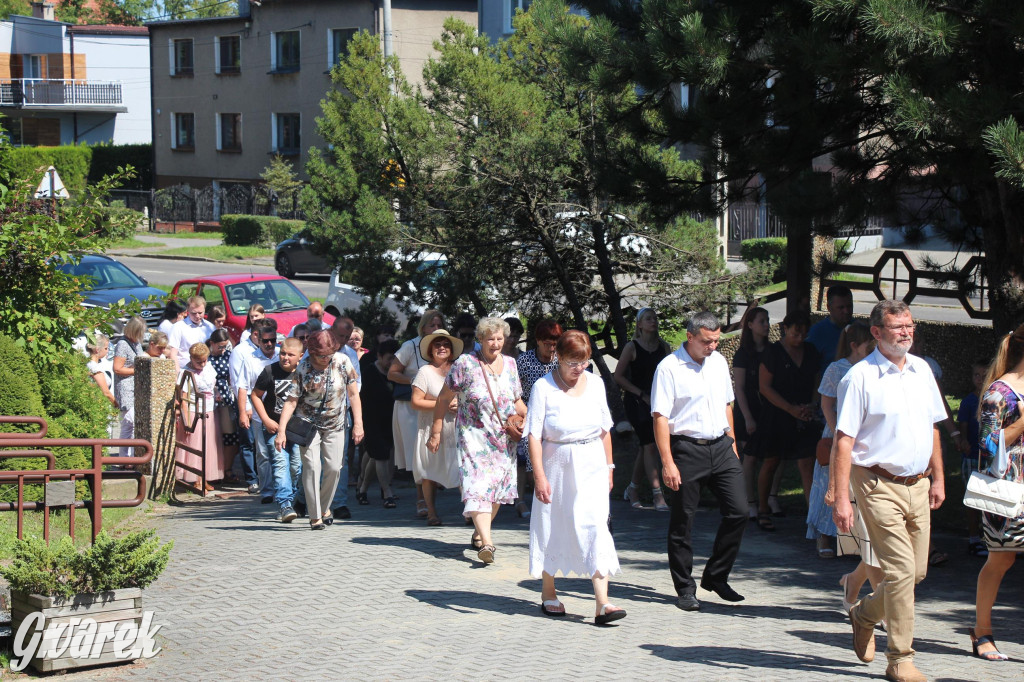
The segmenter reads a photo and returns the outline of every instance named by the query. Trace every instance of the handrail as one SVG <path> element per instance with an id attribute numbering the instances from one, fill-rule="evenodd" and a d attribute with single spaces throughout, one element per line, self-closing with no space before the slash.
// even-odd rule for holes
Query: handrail
<path id="1" fill-rule="evenodd" d="M 18 511 L 17 532 L 19 538 L 23 537 L 23 511 L 43 509 L 44 513 L 43 529 L 44 539 L 49 542 L 49 509 L 54 506 L 69 507 L 69 534 L 74 537 L 76 508 L 84 508 L 90 513 L 93 542 L 102 529 L 102 509 L 136 507 L 144 501 L 146 493 L 145 477 L 139 469 L 116 471 L 104 471 L 104 466 L 118 466 L 137 467 L 149 463 L 153 457 L 153 446 L 148 440 L 136 439 L 46 438 L 39 434 L 46 434 L 46 420 L 38 417 L 20 417 L 0 416 L 0 423 L 27 423 L 40 425 L 40 432 L 33 434 L 0 434 L 0 460 L 19 458 L 45 458 L 47 463 L 47 469 L 25 470 L 0 470 L 0 485 L 17 485 L 18 502 L 0 502 L 0 511 Z M 44 497 L 42 502 L 24 500 L 25 486 L 31 484 L 48 484 L 57 479 L 75 483 L 79 480 L 85 480 L 93 493 L 90 500 L 73 499 L 69 504 L 49 505 Z M 92 451 L 92 467 L 80 469 L 57 469 L 52 447 L 89 447 Z M 136 481 L 136 495 L 131 499 L 103 500 L 103 478 L 115 480 L 132 479 Z M 141 455 L 119 456 L 104 455 L 104 450 L 111 447 L 126 447 L 143 450 Z"/>

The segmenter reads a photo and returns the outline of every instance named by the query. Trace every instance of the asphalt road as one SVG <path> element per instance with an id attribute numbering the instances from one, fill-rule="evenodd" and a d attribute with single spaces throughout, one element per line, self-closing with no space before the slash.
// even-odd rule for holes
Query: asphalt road
<path id="1" fill-rule="evenodd" d="M 234 273 L 277 274 L 271 266 L 240 266 L 224 263 L 169 259 L 144 258 L 125 256 L 116 256 L 117 260 L 123 263 L 137 274 L 147 279 L 150 283 L 171 286 L 180 280 L 191 277 Z M 309 275 L 294 278 L 292 282 L 309 298 L 325 298 L 328 292 L 329 275 Z"/>

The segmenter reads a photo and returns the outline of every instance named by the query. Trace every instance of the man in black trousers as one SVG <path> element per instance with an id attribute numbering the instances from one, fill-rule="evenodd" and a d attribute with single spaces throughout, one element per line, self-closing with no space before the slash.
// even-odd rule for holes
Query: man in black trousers
<path id="1" fill-rule="evenodd" d="M 687 339 L 676 352 L 663 359 L 656 369 L 651 396 L 655 439 L 663 466 L 662 481 L 673 492 L 670 496 L 671 512 L 668 537 L 668 557 L 679 609 L 698 611 L 701 603 L 696 599 L 696 583 L 692 577 L 693 555 L 691 536 L 693 520 L 698 507 L 702 485 L 707 485 L 719 501 L 722 518 L 711 555 L 702 574 L 701 587 L 732 603 L 745 599 L 729 586 L 728 578 L 737 555 L 747 519 L 743 474 L 732 433 L 733 425 L 732 403 L 734 396 L 728 362 L 716 350 L 721 333 L 720 323 L 714 314 L 701 311 L 687 324 Z"/>

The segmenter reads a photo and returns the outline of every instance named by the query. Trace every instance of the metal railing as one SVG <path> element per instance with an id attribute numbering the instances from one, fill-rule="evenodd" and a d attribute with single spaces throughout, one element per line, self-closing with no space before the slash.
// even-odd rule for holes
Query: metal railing
<path id="1" fill-rule="evenodd" d="M 989 288 L 984 257 L 977 255 L 972 256 L 956 271 L 936 271 L 916 267 L 904 251 L 885 250 L 874 265 L 855 265 L 841 264 L 834 267 L 828 277 L 821 278 L 816 304 L 818 310 L 822 309 L 824 292 L 830 285 L 841 284 L 853 290 L 863 290 L 872 292 L 878 300 L 899 298 L 909 305 L 917 296 L 956 299 L 972 319 L 992 319 L 989 296 Z M 869 282 L 841 280 L 835 276 L 841 273 L 871 277 Z M 921 286 L 922 281 L 932 282 L 938 286 Z"/>
<path id="2" fill-rule="evenodd" d="M 152 460 L 153 450 L 150 441 L 138 439 L 102 439 L 46 438 L 47 424 L 44 418 L 25 416 L 0 416 L 0 424 L 38 425 L 40 430 L 30 433 L 0 433 L 0 461 L 16 459 L 45 459 L 47 468 L 39 470 L 0 470 L 0 486 L 13 485 L 17 486 L 17 502 L 0 502 L 0 511 L 17 511 L 17 537 L 23 538 L 25 511 L 43 510 L 43 534 L 46 541 L 50 540 L 50 509 L 55 508 L 69 508 L 69 535 L 74 539 L 75 529 L 75 509 L 86 508 L 91 520 L 93 542 L 102 529 L 102 508 L 138 507 L 146 497 L 146 483 L 144 475 L 138 470 L 105 471 L 104 466 L 134 466 L 147 464 Z M 87 469 L 56 469 L 56 459 L 51 449 L 68 447 L 92 449 L 92 467 Z M 129 499 L 103 499 L 103 480 L 136 480 L 136 496 Z M 110 447 L 142 448 L 142 456 L 105 456 L 104 449 Z M 43 501 L 25 501 L 25 485 L 43 485 Z M 78 500 L 75 491 L 78 481 L 85 481 L 90 490 L 91 500 Z"/>
<path id="3" fill-rule="evenodd" d="M 2 79 L 0 83 L 0 106 L 71 106 L 119 106 L 123 104 L 122 87 L 121 82 L 111 82 L 53 79 Z"/>

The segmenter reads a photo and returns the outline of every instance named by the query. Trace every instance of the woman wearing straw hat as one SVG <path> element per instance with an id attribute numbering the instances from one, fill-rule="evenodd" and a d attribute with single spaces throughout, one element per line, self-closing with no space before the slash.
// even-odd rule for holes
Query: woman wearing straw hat
<path id="1" fill-rule="evenodd" d="M 430 437 L 433 412 L 437 402 L 437 396 L 443 391 L 445 379 L 454 361 L 463 352 L 463 341 L 442 329 L 426 336 L 420 342 L 420 355 L 428 364 L 421 367 L 413 381 L 411 405 L 418 413 L 419 432 L 413 462 L 413 472 L 416 483 L 421 484 L 428 511 L 427 524 L 431 526 L 443 525 L 435 507 L 435 497 L 438 486 L 455 489 L 461 483 L 456 448 L 455 417 L 458 399 L 451 399 L 442 423 L 440 446 L 436 452 L 430 452 L 425 445 Z"/>

